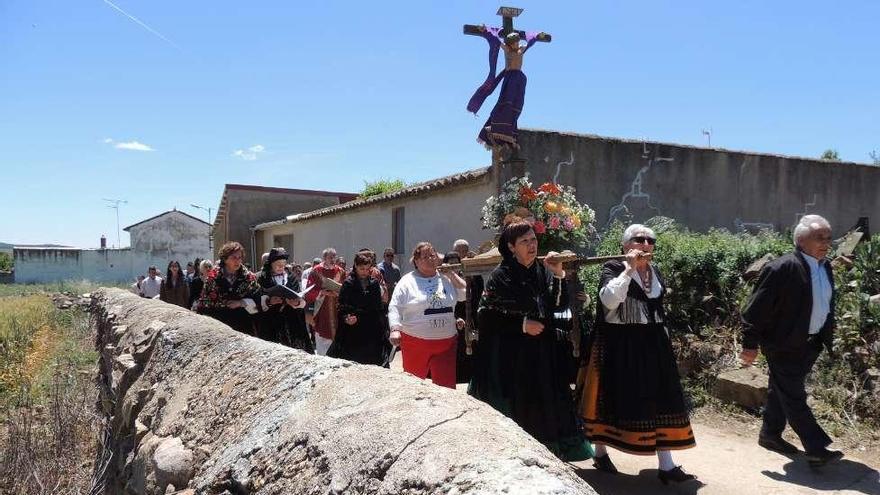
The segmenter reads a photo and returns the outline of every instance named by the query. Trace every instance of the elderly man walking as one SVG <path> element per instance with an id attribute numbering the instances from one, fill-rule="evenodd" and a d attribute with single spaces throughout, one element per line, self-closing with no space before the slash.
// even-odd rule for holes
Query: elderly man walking
<path id="1" fill-rule="evenodd" d="M 827 220 L 817 215 L 805 215 L 798 223 L 794 231 L 795 251 L 767 264 L 761 272 L 753 293 L 742 315 L 744 324 L 742 362 L 748 366 L 756 359 L 759 345 L 765 355 L 769 368 L 768 396 L 758 443 L 764 448 L 787 454 L 794 454 L 798 452 L 796 447 L 782 439 L 781 435 L 787 422 L 799 437 L 810 465 L 819 466 L 843 457 L 842 452 L 827 449 L 832 441 L 816 420 L 808 404 L 805 386 L 806 377 L 825 346 L 831 352 L 834 326 L 834 298 L 835 292 L 831 267 L 827 258 L 831 245 L 831 228 Z"/>

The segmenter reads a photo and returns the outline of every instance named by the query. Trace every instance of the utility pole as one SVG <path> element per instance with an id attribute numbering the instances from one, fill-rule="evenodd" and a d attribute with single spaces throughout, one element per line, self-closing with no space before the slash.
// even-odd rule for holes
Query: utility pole
<path id="1" fill-rule="evenodd" d="M 106 206 L 116 210 L 117 237 L 117 249 L 121 248 L 120 226 L 119 219 L 119 209 L 121 204 L 127 204 L 127 200 L 117 199 L 112 199 L 102 198 L 102 200 L 112 204 Z"/>
<path id="2" fill-rule="evenodd" d="M 707 147 L 711 147 L 711 141 L 712 129 L 710 128 L 708 129 L 702 129 L 702 134 L 706 136 L 707 140 Z"/>
<path id="3" fill-rule="evenodd" d="M 211 219 L 212 207 L 205 207 L 194 204 L 189 205 L 194 208 L 203 210 L 207 211 L 208 218 L 207 219 L 209 226 L 209 233 L 208 237 L 209 245 L 209 251 L 213 254 L 213 224 Z"/>

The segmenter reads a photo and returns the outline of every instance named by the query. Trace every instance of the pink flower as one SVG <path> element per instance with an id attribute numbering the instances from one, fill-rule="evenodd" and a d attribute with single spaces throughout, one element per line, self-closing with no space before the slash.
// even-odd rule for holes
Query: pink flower
<path id="1" fill-rule="evenodd" d="M 559 217 L 555 216 L 551 216 L 549 220 L 549 227 L 552 229 L 559 229 L 560 225 L 560 222 Z"/>
<path id="2" fill-rule="evenodd" d="M 545 224 L 541 221 L 535 221 L 533 225 L 533 229 L 536 234 L 540 235 L 545 233 L 546 232 L 546 228 Z"/>
<path id="3" fill-rule="evenodd" d="M 575 228 L 573 222 L 570 217 L 568 217 L 564 220 L 563 225 L 566 231 L 571 231 Z"/>

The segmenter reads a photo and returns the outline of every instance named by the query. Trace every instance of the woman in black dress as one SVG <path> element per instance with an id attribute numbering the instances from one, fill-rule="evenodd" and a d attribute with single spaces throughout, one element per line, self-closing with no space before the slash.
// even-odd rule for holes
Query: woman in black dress
<path id="1" fill-rule="evenodd" d="M 589 361 L 581 381 L 580 413 L 585 423 L 585 434 L 597 446 L 594 464 L 598 469 L 613 473 L 617 472 L 606 450 L 606 446 L 637 455 L 657 455 L 659 464 L 658 476 L 663 483 L 688 481 L 695 478 L 674 464 L 670 451 L 695 447 L 695 442 L 670 340 L 664 321 L 663 297 L 666 287 L 658 269 L 650 263 L 656 240 L 654 232 L 644 225 L 633 224 L 624 231 L 622 243 L 626 261 L 609 261 L 602 267 L 597 304 L 597 321 L 590 348 Z"/>
<path id="2" fill-rule="evenodd" d="M 262 311 L 258 327 L 258 336 L 262 339 L 305 351 L 310 354 L 315 352 L 305 321 L 305 299 L 293 296 L 274 296 L 267 294 L 271 289 L 278 286 L 283 286 L 294 292 L 300 292 L 300 277 L 286 271 L 286 265 L 289 255 L 283 248 L 272 248 L 257 281 L 263 290 L 261 298 Z"/>
<path id="3" fill-rule="evenodd" d="M 537 261 L 537 239 L 530 224 L 520 220 L 505 227 L 498 245 L 504 259 L 487 280 L 478 312 L 480 338 L 473 361 L 473 374 L 468 393 L 489 404 L 512 419 L 526 431 L 565 461 L 585 460 L 592 456 L 592 450 L 582 434 L 576 418 L 574 403 L 566 372 L 566 364 L 561 359 L 557 334 L 551 323 L 554 312 L 561 310 L 569 303 L 564 281 L 565 273 L 560 262 L 553 262 L 554 252 L 548 253 L 543 264 Z"/>
<path id="4" fill-rule="evenodd" d="M 383 366 L 387 351 L 382 299 L 381 283 L 372 274 L 373 259 L 369 252 L 359 252 L 354 259 L 353 268 L 343 283 L 339 293 L 338 321 L 336 337 L 327 352 L 328 356 L 354 361 L 363 364 Z"/>

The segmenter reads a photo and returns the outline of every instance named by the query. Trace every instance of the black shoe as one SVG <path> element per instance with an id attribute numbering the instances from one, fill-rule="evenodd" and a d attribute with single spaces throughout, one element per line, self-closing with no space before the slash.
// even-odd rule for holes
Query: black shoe
<path id="1" fill-rule="evenodd" d="M 758 444 L 765 449 L 783 454 L 787 454 L 791 455 L 796 454 L 800 451 L 796 447 L 779 436 L 774 437 L 768 436 L 759 436 Z"/>
<path id="2" fill-rule="evenodd" d="M 606 472 L 612 474 L 617 474 L 618 470 L 612 462 L 608 454 L 602 456 L 598 456 L 594 458 L 593 466 L 598 470 Z"/>
<path id="3" fill-rule="evenodd" d="M 845 456 L 841 451 L 835 451 L 824 448 L 821 450 L 807 453 L 806 456 L 810 466 L 815 467 L 822 466 L 830 462 L 839 460 Z"/>
<path id="4" fill-rule="evenodd" d="M 678 483 L 686 481 L 695 480 L 696 476 L 686 473 L 682 470 L 681 466 L 678 466 L 673 469 L 668 471 L 660 470 L 658 472 L 658 478 L 665 486 L 671 481 Z"/>

